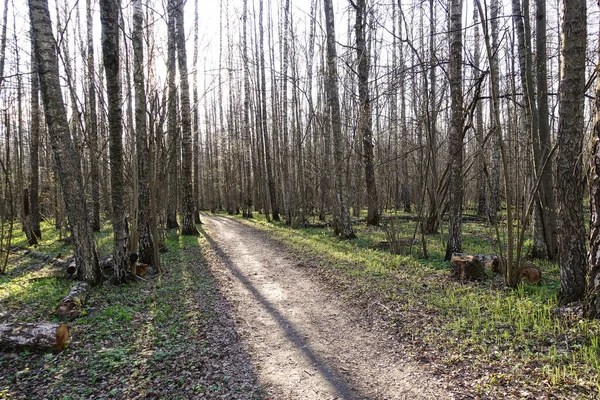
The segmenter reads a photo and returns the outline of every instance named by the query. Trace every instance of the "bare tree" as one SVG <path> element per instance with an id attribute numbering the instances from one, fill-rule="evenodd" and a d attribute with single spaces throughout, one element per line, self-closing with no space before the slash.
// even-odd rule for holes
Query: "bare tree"
<path id="1" fill-rule="evenodd" d="M 106 78 L 106 88 L 108 104 L 109 144 L 112 220 L 114 238 L 113 261 L 113 274 L 112 278 L 115 282 L 120 283 L 130 280 L 136 275 L 130 268 L 128 253 L 129 236 L 126 217 L 125 196 L 125 185 L 123 173 L 123 151 L 122 138 L 123 134 L 122 117 L 122 100 L 119 51 L 119 25 L 118 20 L 120 13 L 120 0 L 100 0 L 100 13 L 102 29 L 102 47 L 103 61 Z"/>
<path id="2" fill-rule="evenodd" d="M 30 207 L 29 224 L 31 231 L 30 245 L 37 243 L 37 239 L 41 239 L 39 196 L 39 155 L 40 133 L 40 121 L 39 88 L 39 78 L 37 72 L 37 61 L 35 55 L 34 41 L 32 39 L 31 44 L 32 48 L 31 57 L 31 67 L 32 73 L 30 74 L 31 86 L 31 102 L 30 137 L 29 143 L 30 145 L 30 178 L 29 199 Z"/>
<path id="3" fill-rule="evenodd" d="M 557 193 L 561 295 L 562 301 L 568 302 L 582 299 L 585 287 L 586 268 L 585 228 L 582 204 L 583 200 L 584 180 L 582 170 L 582 159 L 581 150 L 583 145 L 584 121 L 585 63 L 587 26 L 586 25 L 586 0 L 563 0 L 564 10 L 562 24 L 563 39 L 561 51 L 563 62 L 559 96 L 559 113 L 557 167 Z"/>
<path id="4" fill-rule="evenodd" d="M 60 183 L 64 196 L 72 236 L 75 243 L 75 257 L 79 278 L 94 284 L 99 283 L 101 275 L 92 232 L 88 219 L 86 200 L 81 195 L 84 191 L 79 156 L 74 147 L 69 130 L 68 122 L 60 85 L 56 41 L 53 35 L 47 0 L 29 0 L 29 7 L 31 27 L 43 103 L 45 107 L 49 136 L 59 174 Z"/>
<path id="5" fill-rule="evenodd" d="M 463 50 L 462 37 L 462 0 L 452 0 L 450 4 L 450 60 L 449 73 L 451 97 L 451 116 L 449 142 L 449 224 L 448 241 L 445 258 L 449 260 L 453 253 L 458 253 L 462 251 L 462 201 L 464 189 L 462 168 L 463 160 L 464 121 L 462 79 L 462 54 Z"/>
<path id="6" fill-rule="evenodd" d="M 593 131 L 592 142 L 591 167 L 589 179 L 590 189 L 590 223 L 589 246 L 587 272 L 587 283 L 584 310 L 585 315 L 590 318 L 600 318 L 600 78 L 596 82 L 594 107 L 595 121 Z M 597 50 L 598 62 L 596 72 L 600 72 L 600 41 Z"/>
<path id="7" fill-rule="evenodd" d="M 169 198 L 166 202 L 166 211 L 167 215 L 166 222 L 168 229 L 174 229 L 179 227 L 177 220 L 178 201 L 180 197 L 178 183 L 179 170 L 178 168 L 180 157 L 179 151 L 180 147 L 180 143 L 177 112 L 177 103 L 176 68 L 176 23 L 175 18 L 176 0 L 169 0 L 167 4 L 168 23 L 167 64 L 168 98 L 167 115 L 167 129 L 169 141 L 169 145 L 168 168 L 169 172 L 168 176 Z"/>
<path id="8" fill-rule="evenodd" d="M 135 91 L 135 111 L 136 133 L 138 188 L 138 221 L 139 243 L 139 260 L 145 264 L 156 266 L 155 256 L 150 213 L 150 172 L 149 168 L 150 154 L 148 139 L 146 117 L 147 113 L 144 71 L 144 60 L 143 25 L 144 19 L 142 5 L 142 0 L 134 0 L 133 5 L 133 26 L 132 39 L 134 58 L 134 71 L 133 76 Z"/>
<path id="9" fill-rule="evenodd" d="M 365 36 L 367 23 L 367 9 L 366 0 L 357 0 L 355 5 L 356 19 L 355 27 L 356 37 L 356 47 L 358 63 L 358 79 L 359 101 L 358 132 L 362 136 L 363 152 L 363 159 L 364 161 L 368 211 L 367 222 L 370 225 L 378 225 L 380 217 L 374 166 L 374 157 L 372 131 L 372 117 L 371 102 L 369 90 L 369 61 L 370 55 L 367 49 Z"/>
<path id="10" fill-rule="evenodd" d="M 99 166 L 98 128 L 98 124 L 96 108 L 95 66 L 94 55 L 93 21 L 92 0 L 86 0 L 87 41 L 87 88 L 88 106 L 87 111 L 88 125 L 86 128 L 88 136 L 90 171 L 91 198 L 92 206 L 92 227 L 94 231 L 100 231 L 100 208 L 99 189 L 100 185 Z"/>
<path id="11" fill-rule="evenodd" d="M 183 12 L 184 4 L 184 0 L 177 1 L 175 12 L 176 37 L 178 61 L 180 80 L 180 96 L 182 139 L 182 177 L 183 195 L 182 230 L 182 235 L 198 235 L 194 217 L 195 203 L 193 197 L 192 172 L 192 145 L 191 116 L 188 73 Z"/>
<path id="12" fill-rule="evenodd" d="M 346 184 L 346 180 L 344 176 L 344 157 L 343 138 L 341 129 L 340 106 L 339 102 L 337 64 L 336 60 L 337 56 L 335 34 L 334 14 L 331 0 L 324 0 L 324 11 L 326 22 L 327 46 L 327 67 L 325 75 L 325 90 L 327 97 L 327 110 L 330 114 L 331 118 L 331 128 L 333 132 L 334 162 L 334 180 L 336 205 L 334 229 L 337 234 L 346 239 L 351 239 L 356 237 L 351 224 L 347 197 Z"/>

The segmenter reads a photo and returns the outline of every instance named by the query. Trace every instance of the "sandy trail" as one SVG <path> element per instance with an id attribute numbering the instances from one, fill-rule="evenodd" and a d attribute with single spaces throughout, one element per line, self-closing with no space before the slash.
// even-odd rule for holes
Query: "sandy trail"
<path id="1" fill-rule="evenodd" d="M 216 255 L 213 264 L 214 272 L 222 284 L 224 294 L 233 305 L 236 324 L 258 369 L 259 381 L 273 399 L 452 399 L 452 394 L 443 389 L 443 382 L 427 374 L 417 364 L 405 361 L 386 334 L 379 329 L 365 327 L 359 320 L 359 313 L 352 311 L 327 288 L 295 263 L 292 256 L 279 245 L 254 228 L 228 218 L 202 215 L 209 241 Z"/>

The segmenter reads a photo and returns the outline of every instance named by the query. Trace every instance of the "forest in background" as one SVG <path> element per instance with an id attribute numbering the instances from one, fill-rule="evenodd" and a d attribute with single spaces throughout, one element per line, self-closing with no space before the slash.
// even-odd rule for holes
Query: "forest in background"
<path id="1" fill-rule="evenodd" d="M 166 230 L 180 227 L 183 235 L 196 235 L 200 209 L 251 217 L 254 211 L 296 227 L 328 222 L 343 239 L 356 237 L 351 223 L 366 209 L 366 224 L 379 225 L 384 213 L 412 212 L 418 220 L 419 235 L 438 233 L 446 246 L 446 259 L 462 251 L 462 222 L 465 211 L 485 219 L 496 231 L 496 246 L 506 286 L 517 286 L 524 256 L 559 260 L 562 301 L 582 300 L 587 291 L 586 314 L 599 314 L 597 247 L 598 157 L 595 91 L 598 35 L 596 6 L 580 0 L 521 2 L 388 2 L 369 1 L 323 2 L 220 1 L 218 9 L 218 33 L 205 42 L 202 7 L 196 2 L 68 2 L 29 1 L 27 9 L 5 0 L 0 51 L 1 93 L 3 99 L 1 212 L 3 253 L 8 257 L 13 221 L 21 221 L 31 246 L 40 236 L 39 220 L 45 217 L 72 234 L 79 279 L 99 283 L 102 274 L 92 235 L 109 218 L 115 235 L 112 259 L 103 267 L 110 280 L 122 283 L 135 277 L 128 255 L 138 250 L 140 261 L 160 271 L 159 254 Z M 591 230 L 588 241 L 584 203 L 586 187 L 590 189 Z"/>

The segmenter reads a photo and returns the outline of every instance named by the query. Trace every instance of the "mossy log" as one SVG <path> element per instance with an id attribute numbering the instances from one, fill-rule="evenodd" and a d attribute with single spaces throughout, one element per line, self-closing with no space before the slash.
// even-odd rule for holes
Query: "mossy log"
<path id="1" fill-rule="evenodd" d="M 482 280 L 486 278 L 485 265 L 481 258 L 475 255 L 453 254 L 451 261 L 451 277 L 461 281 L 469 281 Z"/>
<path id="2" fill-rule="evenodd" d="M 59 318 L 61 320 L 71 320 L 78 317 L 81 313 L 91 289 L 90 285 L 85 282 L 77 282 L 71 289 L 67 296 L 62 299 L 61 303 L 57 306 L 55 313 Z"/>
<path id="3" fill-rule="evenodd" d="M 62 351 L 66 346 L 69 339 L 69 330 L 66 324 L 48 323 L 14 323 L 12 324 L 0 324 L 0 349 L 11 348 L 24 348 L 38 350 L 55 350 Z"/>

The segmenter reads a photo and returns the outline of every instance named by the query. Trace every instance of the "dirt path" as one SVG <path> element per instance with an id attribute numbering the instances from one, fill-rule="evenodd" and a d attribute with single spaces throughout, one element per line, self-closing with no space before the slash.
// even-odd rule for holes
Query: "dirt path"
<path id="1" fill-rule="evenodd" d="M 405 361 L 384 332 L 361 325 L 358 313 L 354 313 L 321 283 L 311 280 L 308 273 L 297 266 L 290 254 L 259 231 L 232 219 L 203 215 L 209 241 L 216 255 L 213 264 L 214 272 L 222 284 L 225 295 L 234 305 L 236 324 L 257 366 L 260 383 L 274 399 L 452 399 L 452 395 L 443 389 L 443 383 L 421 371 L 418 365 Z"/>

